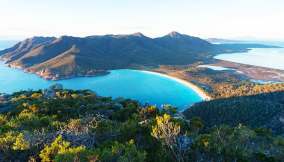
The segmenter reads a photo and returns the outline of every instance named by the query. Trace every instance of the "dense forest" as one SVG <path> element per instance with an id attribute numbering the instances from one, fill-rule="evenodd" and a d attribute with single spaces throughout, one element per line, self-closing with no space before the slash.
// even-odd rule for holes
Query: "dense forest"
<path id="1" fill-rule="evenodd" d="M 174 108 L 168 105 L 159 108 L 149 105 L 142 105 L 135 101 L 120 98 L 114 99 L 99 96 L 92 92 L 87 90 L 76 91 L 63 89 L 59 86 L 54 86 L 46 90 L 17 92 L 11 95 L 0 95 L 0 161 L 25 161 L 34 162 L 38 161 L 49 162 L 53 161 L 58 162 L 70 161 L 111 162 L 140 162 L 144 161 L 153 162 L 181 162 L 234 161 L 259 162 L 264 161 L 279 162 L 284 160 L 284 138 L 264 128 L 260 128 L 263 124 L 252 125 L 252 121 L 245 123 L 237 119 L 235 124 L 225 121 L 220 126 L 217 120 L 217 126 L 212 126 L 211 118 L 204 118 L 198 113 L 191 115 L 186 119 Z M 278 100 L 277 96 L 283 98 L 283 94 L 271 94 L 271 99 L 276 100 L 275 105 L 271 102 L 270 108 L 280 111 L 283 100 Z M 206 108 L 206 103 L 202 103 L 200 107 Z M 258 96 L 259 100 L 267 97 Z M 236 104 L 231 102 L 232 107 Z M 209 105 L 214 104 L 209 101 Z M 268 105 L 259 105 L 259 107 Z"/>
<path id="2" fill-rule="evenodd" d="M 236 126 L 241 123 L 252 128 L 257 128 L 259 127 L 266 128 L 272 131 L 276 134 L 284 135 L 284 91 L 280 92 L 266 93 L 250 96 L 233 97 L 224 99 L 219 99 L 206 102 L 198 103 L 194 105 L 183 113 L 188 118 L 197 117 L 201 118 L 204 122 L 205 126 L 209 129 L 213 127 L 222 125 L 224 123 L 231 126 Z"/>

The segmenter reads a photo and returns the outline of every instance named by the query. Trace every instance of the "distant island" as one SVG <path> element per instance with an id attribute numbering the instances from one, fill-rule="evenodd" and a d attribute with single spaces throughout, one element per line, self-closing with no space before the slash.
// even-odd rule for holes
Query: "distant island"
<path id="1" fill-rule="evenodd" d="M 0 59 L 5 61 L 10 67 L 22 69 L 26 72 L 34 73 L 45 79 L 52 80 L 56 80 L 82 76 L 91 76 L 108 74 L 108 70 L 119 69 L 142 69 L 156 67 L 163 65 L 186 65 L 195 63 L 199 61 L 210 63 L 214 61 L 213 57 L 218 54 L 223 53 L 244 52 L 249 50 L 249 48 L 267 48 L 274 47 L 258 44 L 212 44 L 205 40 L 176 32 L 172 32 L 162 37 L 156 38 L 149 38 L 141 33 L 137 33 L 126 35 L 112 35 L 80 37 L 63 36 L 59 38 L 51 37 L 35 37 L 27 39 L 10 48 L 0 51 Z"/>

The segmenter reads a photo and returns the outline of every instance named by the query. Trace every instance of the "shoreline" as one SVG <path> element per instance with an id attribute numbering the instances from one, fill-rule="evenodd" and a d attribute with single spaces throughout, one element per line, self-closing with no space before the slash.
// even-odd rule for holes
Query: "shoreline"
<path id="1" fill-rule="evenodd" d="M 283 83 L 284 81 L 284 70 L 278 69 L 274 69 L 266 67 L 262 67 L 258 66 L 239 63 L 228 61 L 221 60 L 215 59 L 217 60 L 213 63 L 207 65 L 210 65 L 217 66 L 231 69 L 247 77 L 251 80 L 259 80 L 267 82 L 278 82 Z"/>
<path id="2" fill-rule="evenodd" d="M 166 78 L 171 79 L 182 84 L 196 92 L 202 99 L 204 101 L 208 101 L 212 99 L 211 97 L 206 94 L 204 90 L 203 90 L 199 87 L 192 83 L 186 80 L 173 76 L 158 72 L 154 71 L 140 70 L 136 70 L 142 72 L 149 73 L 156 75 L 158 75 Z M 71 76 L 58 79 L 58 77 L 56 80 L 52 80 L 55 81 L 69 79 L 79 77 L 93 77 L 102 76 L 102 74 L 96 74 L 94 75 L 83 75 Z M 23 71 L 25 73 L 33 74 L 45 80 L 50 80 L 36 73 L 31 72 L 27 72 L 20 68 L 15 68 L 16 69 Z M 109 71 L 103 74 L 104 75 L 108 75 L 110 73 Z M 10 68 L 14 68 L 14 67 L 7 66 Z M 131 70 L 135 70 L 136 69 L 129 69 Z M 4 65 L 8 65 L 6 64 L 4 63 Z"/>
<path id="3" fill-rule="evenodd" d="M 194 91 L 205 101 L 210 101 L 212 98 L 206 94 L 204 90 L 203 90 L 199 87 L 192 83 L 183 79 L 181 79 L 177 77 L 172 76 L 162 73 L 151 71 L 143 70 L 139 70 L 139 71 L 152 74 L 157 75 L 171 79 L 176 81 L 186 86 Z"/>

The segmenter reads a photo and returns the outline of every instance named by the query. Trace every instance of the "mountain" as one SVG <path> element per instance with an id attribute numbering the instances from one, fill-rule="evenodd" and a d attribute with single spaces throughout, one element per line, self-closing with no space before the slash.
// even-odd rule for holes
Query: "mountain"
<path id="1" fill-rule="evenodd" d="M 179 32 L 172 32 L 167 35 L 163 37 L 154 39 L 162 46 L 164 46 L 179 52 L 185 52 L 185 53 L 189 51 L 194 52 L 208 52 L 209 49 L 213 47 L 214 46 L 210 43 L 204 40 L 197 37 L 194 37 L 178 33 Z"/>
<path id="2" fill-rule="evenodd" d="M 224 46 L 218 45 L 214 45 L 202 39 L 175 32 L 172 32 L 165 36 L 157 38 L 150 38 L 145 36 L 141 33 L 137 33 L 126 35 L 112 35 L 80 37 L 63 36 L 59 38 L 51 37 L 34 37 L 25 40 L 8 49 L 0 51 L 0 59 L 4 60 L 9 66 L 19 68 L 31 73 L 35 73 L 46 79 L 59 79 L 68 78 L 76 76 L 84 76 L 95 75 L 104 73 L 108 70 L 115 69 L 142 67 L 146 66 L 171 65 L 184 65 L 193 63 L 199 61 L 208 61 L 208 58 L 212 58 L 215 54 L 219 53 L 239 51 L 246 51 L 248 46 L 238 46 L 228 45 Z"/>
<path id="3" fill-rule="evenodd" d="M 7 60 L 13 60 L 17 59 L 21 57 L 34 48 L 38 47 L 38 46 L 47 44 L 51 42 L 56 39 L 53 37 L 32 37 L 34 38 L 30 38 L 18 43 L 14 46 L 10 48 L 0 51 L 0 55 L 5 55 L 4 59 Z"/>
<path id="4" fill-rule="evenodd" d="M 16 44 L 17 43 L 19 42 L 15 40 L 1 40 L 0 38 L 0 50 L 4 50 L 5 48 L 10 47 Z"/>
<path id="5" fill-rule="evenodd" d="M 74 76 L 87 75 L 92 75 L 103 72 L 107 70 L 114 69 L 129 68 L 137 66 L 155 66 L 163 64 L 170 65 L 188 64 L 203 59 L 205 55 L 208 55 L 212 45 L 206 41 L 199 38 L 189 36 L 177 33 L 178 32 L 173 32 L 163 37 L 153 39 L 145 36 L 141 33 L 136 33 L 128 35 L 116 35 L 90 36 L 82 38 L 77 37 L 63 36 L 59 38 L 49 37 L 35 37 L 25 40 L 6 50 L 0 51 L 1 59 L 6 61 L 11 67 L 21 68 L 28 72 L 35 73 L 47 79 L 57 79 Z M 204 54 L 204 56 L 198 54 L 200 53 Z"/>

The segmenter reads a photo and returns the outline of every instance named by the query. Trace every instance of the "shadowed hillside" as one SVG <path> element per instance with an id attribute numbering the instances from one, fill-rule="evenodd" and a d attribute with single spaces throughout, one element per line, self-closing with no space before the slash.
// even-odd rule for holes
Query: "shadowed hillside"
<path id="1" fill-rule="evenodd" d="M 235 126 L 241 123 L 242 124 L 255 128 L 260 127 L 264 127 L 270 129 L 274 132 L 280 134 L 284 134 L 284 91 L 281 92 L 267 93 L 251 96 L 234 97 L 225 99 L 220 99 L 196 104 L 192 107 L 184 112 L 184 115 L 188 118 L 196 117 L 200 117 L 204 122 L 208 129 L 209 128 L 226 124 L 226 125 Z"/>
<path id="2" fill-rule="evenodd" d="M 214 45 L 202 39 L 182 34 L 176 32 L 172 32 L 165 36 L 153 39 L 145 36 L 141 33 L 136 33 L 129 35 L 115 35 L 91 36 L 82 38 L 67 36 L 63 36 L 59 38 L 49 37 L 35 37 L 25 40 L 6 50 L 0 51 L 1 59 L 6 61 L 12 67 L 21 68 L 28 72 L 35 73 L 44 78 L 49 79 L 57 79 L 68 78 L 76 76 L 86 76 L 100 74 L 112 69 L 134 68 L 146 66 L 171 65 L 182 65 L 191 64 L 200 61 L 210 61 L 213 56 L 218 53 L 242 51 L 246 51 L 248 47 L 256 46 L 254 45 Z"/>
<path id="3" fill-rule="evenodd" d="M 266 94 L 249 98 L 239 98 L 232 102 L 212 101 L 207 107 L 205 102 L 197 114 L 196 106 L 189 110 L 195 110 L 189 120 L 183 119 L 172 106 L 166 105 L 161 109 L 149 105 L 141 106 L 138 102 L 126 99 L 113 99 L 99 96 L 92 92 L 87 90 L 76 91 L 63 89 L 61 85 L 53 85 L 48 89 L 36 91 L 23 91 L 8 95 L 4 95 L 0 99 L 0 162 L 13 161 L 71 162 L 75 161 L 86 162 L 94 161 L 103 162 L 207 162 L 215 161 L 242 162 L 283 162 L 284 148 L 284 138 L 268 131 L 260 127 L 278 115 L 283 109 L 283 93 Z M 212 129 L 207 128 L 212 126 L 212 122 L 216 122 L 216 127 Z M 229 125 L 219 126 L 222 122 Z M 239 125 L 240 122 L 249 126 Z M 202 117 L 203 121 L 197 118 Z M 227 115 L 226 119 L 223 114 Z"/>

